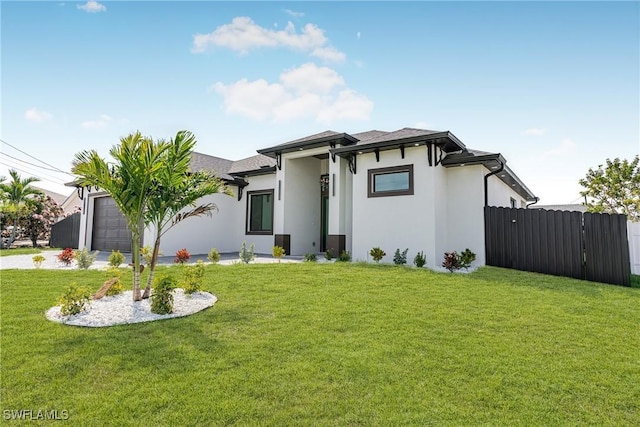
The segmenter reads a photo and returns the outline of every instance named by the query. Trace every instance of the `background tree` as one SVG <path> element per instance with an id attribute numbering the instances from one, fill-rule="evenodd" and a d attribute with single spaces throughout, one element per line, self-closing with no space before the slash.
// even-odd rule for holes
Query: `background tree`
<path id="1" fill-rule="evenodd" d="M 22 178 L 16 170 L 11 169 L 9 172 L 11 178 L 8 183 L 0 183 L 0 190 L 3 194 L 4 214 L 13 226 L 7 245 L 8 248 L 15 241 L 18 224 L 21 216 L 24 212 L 23 208 L 26 201 L 34 195 L 43 194 L 40 190 L 30 185 L 34 182 L 38 182 L 40 180 L 34 177 Z"/>
<path id="2" fill-rule="evenodd" d="M 110 155 L 114 159 L 114 163 L 108 163 L 94 150 L 81 152 L 76 154 L 73 163 L 72 172 L 78 175 L 77 184 L 84 186 L 95 186 L 103 189 L 110 195 L 125 217 L 129 228 L 132 233 L 133 287 L 133 301 L 141 300 L 140 283 L 140 241 L 144 231 L 144 217 L 148 204 L 150 195 L 157 190 L 157 185 L 154 180 L 154 176 L 163 165 L 161 161 L 166 144 L 155 144 L 151 138 L 143 137 L 139 131 L 121 139 L 120 144 L 111 148 Z"/>
<path id="3" fill-rule="evenodd" d="M 39 239 L 48 240 L 50 236 L 51 228 L 64 213 L 62 208 L 49 196 L 43 194 L 39 194 L 26 201 L 25 205 L 27 213 L 22 218 L 20 222 L 25 231 L 25 233 L 30 239 L 34 248 L 38 246 L 36 241 Z"/>
<path id="4" fill-rule="evenodd" d="M 217 205 L 210 203 L 196 205 L 197 201 L 205 196 L 218 193 L 232 195 L 230 189 L 219 179 L 213 174 L 203 171 L 190 171 L 190 164 L 194 147 L 197 142 L 195 137 L 190 131 L 179 131 L 174 138 L 168 141 L 159 141 L 158 144 L 163 144 L 167 147 L 162 151 L 161 160 L 163 166 L 159 169 L 154 177 L 153 191 L 150 197 L 145 215 L 145 223 L 155 225 L 155 239 L 146 287 L 142 298 L 148 298 L 160 249 L 161 238 L 167 231 L 185 219 L 205 215 L 211 215 L 211 211 L 217 210 Z M 190 207 L 189 211 L 184 209 Z"/>
<path id="5" fill-rule="evenodd" d="M 602 213 L 614 213 L 625 214 L 629 221 L 640 222 L 640 181 L 639 156 L 636 156 L 631 162 L 617 158 L 613 160 L 606 159 L 606 167 L 600 164 L 596 170 L 590 168 L 585 178 L 579 180 L 579 184 L 585 188 L 580 194 L 587 197 L 586 205 L 589 212 Z"/>

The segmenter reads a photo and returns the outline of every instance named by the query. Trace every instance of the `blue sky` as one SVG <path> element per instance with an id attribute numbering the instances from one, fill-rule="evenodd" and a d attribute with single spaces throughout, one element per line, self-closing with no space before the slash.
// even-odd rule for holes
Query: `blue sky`
<path id="1" fill-rule="evenodd" d="M 135 130 L 157 138 L 168 138 L 181 128 L 193 131 L 198 139 L 197 151 L 235 160 L 255 154 L 255 150 L 329 129 L 349 133 L 373 129 L 392 131 L 406 126 L 451 131 L 469 147 L 503 154 L 511 167 L 544 204 L 580 202 L 578 179 L 608 158 L 633 158 L 640 150 L 640 8 L 638 2 L 116 2 L 1 2 L 2 49 L 1 140 L 66 172 L 76 151 L 94 148 L 105 156 L 119 138 Z M 7 167 L 19 167 L 23 174 L 43 177 L 42 186 L 58 192 L 71 192 L 59 185 L 72 177 L 24 164 L 38 162 L 3 143 L 0 154 L 0 175 L 7 175 Z"/>

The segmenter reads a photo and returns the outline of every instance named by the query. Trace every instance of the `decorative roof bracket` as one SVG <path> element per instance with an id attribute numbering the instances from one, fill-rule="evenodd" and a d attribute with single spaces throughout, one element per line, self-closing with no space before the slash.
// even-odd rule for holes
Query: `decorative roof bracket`
<path id="1" fill-rule="evenodd" d="M 348 166 L 351 173 L 355 175 L 357 170 L 356 168 L 357 164 L 356 159 L 356 155 L 354 152 L 348 159 Z"/>
<path id="2" fill-rule="evenodd" d="M 336 154 L 330 151 L 331 157 L 332 162 L 335 163 L 336 155 Z M 336 148 L 336 144 L 335 142 L 331 142 L 330 145 L 330 149 L 333 150 Z"/>
<path id="3" fill-rule="evenodd" d="M 380 153 L 379 149 L 376 148 L 374 151 L 377 163 L 378 161 L 379 163 L 380 157 Z"/>
<path id="4" fill-rule="evenodd" d="M 433 166 L 433 143 L 429 142 L 427 144 L 427 152 L 428 162 L 429 166 Z"/>
<path id="5" fill-rule="evenodd" d="M 399 150 L 400 148 L 401 158 L 404 159 L 405 157 L 405 147 L 404 145 L 400 145 Z"/>
<path id="6" fill-rule="evenodd" d="M 282 156 L 281 152 L 276 152 L 275 155 L 276 163 L 278 170 L 281 170 Z"/>

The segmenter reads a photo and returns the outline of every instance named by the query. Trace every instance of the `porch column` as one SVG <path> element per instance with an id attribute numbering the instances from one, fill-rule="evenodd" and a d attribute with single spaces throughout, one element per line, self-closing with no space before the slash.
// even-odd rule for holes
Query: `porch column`
<path id="1" fill-rule="evenodd" d="M 329 231 L 327 247 L 332 250 L 334 257 L 338 255 L 344 250 L 349 250 L 350 244 L 347 243 L 347 220 L 346 215 L 351 206 L 347 206 L 347 182 L 347 178 L 346 174 L 348 173 L 347 162 L 339 156 L 335 156 L 335 163 L 329 158 Z"/>

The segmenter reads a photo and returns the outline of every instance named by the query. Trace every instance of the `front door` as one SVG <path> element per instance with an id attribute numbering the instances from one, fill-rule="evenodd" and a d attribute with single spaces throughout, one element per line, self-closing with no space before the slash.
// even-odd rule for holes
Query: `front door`
<path id="1" fill-rule="evenodd" d="M 322 175 L 321 178 L 321 241 L 320 250 L 323 252 L 327 250 L 328 239 L 329 229 L 329 197 L 328 193 L 329 183 L 328 175 Z"/>

